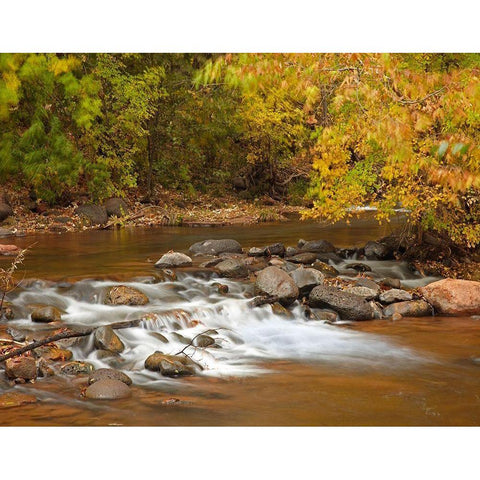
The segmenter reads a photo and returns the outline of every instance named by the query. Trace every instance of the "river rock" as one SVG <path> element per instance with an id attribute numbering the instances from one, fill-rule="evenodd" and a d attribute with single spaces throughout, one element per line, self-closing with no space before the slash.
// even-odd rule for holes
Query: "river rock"
<path id="1" fill-rule="evenodd" d="M 196 371 L 196 367 L 200 367 L 188 357 L 180 355 L 167 355 L 157 351 L 148 357 L 145 361 L 145 368 L 152 371 L 159 371 L 164 376 L 173 377 L 189 375 L 195 375 Z"/>
<path id="2" fill-rule="evenodd" d="M 188 256 L 182 253 L 178 252 L 170 252 L 165 254 L 155 263 L 155 267 L 160 268 L 165 268 L 184 267 L 192 265 L 192 259 Z"/>
<path id="3" fill-rule="evenodd" d="M 189 252 L 194 255 L 219 255 L 222 253 L 242 253 L 242 248 L 240 244 L 235 240 L 231 239 L 211 239 L 195 243 L 189 248 Z"/>
<path id="4" fill-rule="evenodd" d="M 46 361 L 50 361 L 54 362 L 59 361 L 66 361 L 71 359 L 73 355 L 71 351 L 67 349 L 60 348 L 56 346 L 50 345 L 43 345 L 35 349 L 34 353 L 37 357 L 45 359 Z"/>
<path id="5" fill-rule="evenodd" d="M 259 294 L 278 297 L 280 303 L 284 306 L 289 306 L 298 298 L 299 290 L 293 279 L 286 272 L 275 266 L 269 266 L 258 273 L 255 285 L 255 294 Z"/>
<path id="6" fill-rule="evenodd" d="M 107 400 L 121 399 L 131 397 L 131 390 L 126 384 L 119 380 L 107 378 L 105 378 L 95 382 L 88 387 L 85 392 L 85 397 L 90 399 Z"/>
<path id="7" fill-rule="evenodd" d="M 358 286 L 366 287 L 376 292 L 377 296 L 380 292 L 380 286 L 374 281 L 368 278 L 359 278 L 355 280 L 355 285 Z"/>
<path id="8" fill-rule="evenodd" d="M 100 368 L 91 374 L 88 379 L 88 383 L 91 384 L 101 380 L 108 379 L 117 380 L 122 382 L 129 386 L 133 383 L 130 377 L 124 373 L 118 370 L 106 368 Z"/>
<path id="9" fill-rule="evenodd" d="M 32 357 L 22 356 L 18 356 L 13 358 L 7 359 L 5 362 L 5 373 L 9 379 L 14 379 L 18 378 L 26 380 L 34 380 L 37 376 L 37 368 L 35 359 Z"/>
<path id="10" fill-rule="evenodd" d="M 105 202 L 104 206 L 108 217 L 115 216 L 119 218 L 126 216 L 129 210 L 127 204 L 123 199 L 119 198 L 110 198 Z"/>
<path id="11" fill-rule="evenodd" d="M 372 300 L 376 297 L 378 293 L 378 289 L 372 289 L 364 286 L 358 285 L 354 286 L 350 286 L 343 290 L 343 291 L 357 295 L 367 300 Z"/>
<path id="12" fill-rule="evenodd" d="M 380 282 L 381 285 L 397 289 L 400 289 L 401 287 L 401 280 L 397 278 L 387 277 L 383 279 Z"/>
<path id="13" fill-rule="evenodd" d="M 51 306 L 45 306 L 43 307 L 39 307 L 34 309 L 31 314 L 31 319 L 33 322 L 46 323 L 55 322 L 61 320 L 61 313 L 59 309 L 55 307 Z"/>
<path id="14" fill-rule="evenodd" d="M 107 326 L 103 326 L 96 329 L 94 333 L 94 344 L 97 349 L 106 350 L 116 353 L 119 353 L 123 351 L 125 347 L 123 343 L 111 327 Z"/>
<path id="15" fill-rule="evenodd" d="M 302 251 L 307 252 L 320 253 L 324 253 L 335 252 L 335 248 L 333 244 L 332 244 L 326 240 L 315 240 L 313 241 L 308 241 L 302 244 L 302 246 L 299 245 L 299 247 Z"/>
<path id="16" fill-rule="evenodd" d="M 328 310 L 314 309 L 310 309 L 308 316 L 308 319 L 312 320 L 323 321 L 330 323 L 335 323 L 338 319 L 338 315 L 336 312 Z"/>
<path id="17" fill-rule="evenodd" d="M 367 259 L 373 259 L 384 260 L 388 259 L 393 258 L 393 252 L 391 248 L 386 245 L 382 243 L 373 241 L 368 241 L 364 248 L 364 252 Z"/>
<path id="18" fill-rule="evenodd" d="M 202 268 L 211 268 L 216 266 L 216 265 L 224 260 L 223 258 L 216 258 L 209 260 L 200 264 L 199 267 Z"/>
<path id="19" fill-rule="evenodd" d="M 193 343 L 194 346 L 202 348 L 206 348 L 210 346 L 215 344 L 215 339 L 207 335 L 198 335 L 200 336 L 196 337 Z"/>
<path id="20" fill-rule="evenodd" d="M 316 269 L 312 268 L 306 268 L 300 267 L 290 273 L 290 275 L 294 281 L 298 288 L 300 296 L 307 296 L 314 287 L 318 285 L 323 284 L 325 277 L 323 273 Z"/>
<path id="21" fill-rule="evenodd" d="M 248 252 L 248 256 L 255 257 L 260 257 L 265 256 L 265 247 L 251 247 Z"/>
<path id="22" fill-rule="evenodd" d="M 19 392 L 8 392 L 0 395 L 0 408 L 4 408 L 15 407 L 28 404 L 37 403 L 37 398 L 33 395 L 26 394 Z"/>
<path id="23" fill-rule="evenodd" d="M 108 219 L 107 212 L 105 207 L 99 205 L 89 204 L 85 204 L 76 208 L 75 212 L 78 216 L 83 217 L 87 219 L 91 225 L 102 225 L 107 223 Z"/>
<path id="24" fill-rule="evenodd" d="M 353 262 L 355 263 L 350 263 L 346 265 L 347 270 L 348 269 L 352 269 L 359 272 L 368 272 L 372 271 L 371 267 L 363 263 L 357 262 Z"/>
<path id="25" fill-rule="evenodd" d="M 368 320 L 374 318 L 375 313 L 372 305 L 363 298 L 357 295 L 340 290 L 336 287 L 324 285 L 321 285 L 314 288 L 311 292 L 309 298 L 309 303 L 311 307 L 327 307 L 337 312 L 343 320 Z"/>
<path id="26" fill-rule="evenodd" d="M 317 257 L 314 253 L 306 252 L 304 253 L 300 253 L 291 257 L 288 258 L 289 262 L 298 263 L 302 264 L 309 265 L 313 264 L 317 259 Z"/>
<path id="27" fill-rule="evenodd" d="M 297 254 L 301 252 L 297 249 L 297 248 L 289 246 L 288 248 L 287 246 L 285 253 L 285 257 L 289 257 L 297 255 Z"/>
<path id="28" fill-rule="evenodd" d="M 239 259 L 231 258 L 225 260 L 221 262 L 215 267 L 219 273 L 222 277 L 231 278 L 244 278 L 249 275 L 249 271 L 247 267 L 243 261 Z"/>
<path id="29" fill-rule="evenodd" d="M 61 372 L 66 375 L 71 375 L 90 374 L 96 369 L 91 363 L 79 361 L 72 361 L 60 367 Z"/>
<path id="30" fill-rule="evenodd" d="M 340 275 L 339 274 L 338 270 L 334 267 L 325 262 L 318 260 L 317 260 L 313 263 L 312 267 L 318 270 L 328 277 L 334 277 L 338 275 Z"/>
<path id="31" fill-rule="evenodd" d="M 448 278 L 431 283 L 428 285 L 419 289 L 424 298 L 434 307 L 436 312 L 440 314 L 464 316 L 465 315 L 476 315 L 480 314 L 480 282 Z"/>
<path id="32" fill-rule="evenodd" d="M 389 304 L 397 302 L 408 301 L 412 300 L 412 294 L 404 290 L 398 289 L 393 288 L 380 294 L 379 298 L 380 302 L 384 303 Z"/>
<path id="33" fill-rule="evenodd" d="M 0 244 L 0 255 L 7 256 L 16 256 L 21 250 L 18 246 L 14 245 L 6 244 Z"/>
<path id="34" fill-rule="evenodd" d="M 12 230 L 4 228 L 0 228 L 0 238 L 6 238 L 4 237 L 14 236 L 15 234 Z"/>
<path id="35" fill-rule="evenodd" d="M 111 287 L 108 292 L 105 303 L 108 305 L 144 305 L 149 302 L 148 298 L 145 294 L 134 288 L 122 285 Z"/>
<path id="36" fill-rule="evenodd" d="M 390 304 L 389 306 L 383 309 L 383 315 L 386 317 L 392 317 L 396 314 L 399 314 L 404 317 L 420 317 L 429 316 L 433 315 L 433 309 L 428 303 L 423 300 L 413 300 L 411 301 L 407 301 Z"/>
<path id="37" fill-rule="evenodd" d="M 11 206 L 4 202 L 1 202 L 0 205 L 0 221 L 3 221 L 14 214 L 14 212 Z"/>
<path id="38" fill-rule="evenodd" d="M 285 247 L 282 243 L 274 243 L 276 244 L 269 245 L 265 247 L 265 253 L 267 256 L 271 256 L 276 255 L 282 257 L 284 257 L 286 252 Z"/>

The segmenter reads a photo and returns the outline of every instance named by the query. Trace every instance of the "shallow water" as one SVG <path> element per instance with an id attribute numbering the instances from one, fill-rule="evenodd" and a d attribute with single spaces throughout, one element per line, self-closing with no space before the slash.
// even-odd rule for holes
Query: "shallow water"
<path id="1" fill-rule="evenodd" d="M 18 238 L 15 243 L 24 246 L 37 242 L 27 257 L 23 275 L 62 282 L 57 284 L 31 283 L 9 295 L 16 307 L 16 318 L 9 325 L 31 330 L 46 329 L 29 321 L 29 305 L 44 303 L 58 306 L 64 311 L 63 322 L 68 325 L 101 325 L 151 314 L 140 326 L 116 331 L 126 347 L 120 358 L 100 359 L 91 338 L 83 339 L 71 347 L 75 359 L 85 360 L 99 367 L 121 368 L 134 380 L 133 397 L 125 400 L 97 402 L 83 399 L 80 395 L 86 379 L 62 376 L 40 379 L 33 385 L 16 386 L 14 390 L 34 393 L 40 400 L 37 404 L 0 410 L 0 423 L 6 425 L 447 425 L 476 425 L 480 423 L 479 358 L 480 321 L 470 318 L 445 318 L 403 319 L 396 323 L 384 320 L 329 325 L 304 319 L 299 305 L 295 306 L 293 320 L 274 315 L 268 305 L 252 310 L 246 305 L 253 289 L 249 283 L 221 280 L 230 287 L 227 296 L 216 292 L 214 276 L 199 276 L 188 269 L 178 274 L 177 280 L 150 284 L 148 278 L 131 279 L 136 276 L 150 276 L 155 272 L 152 263 L 170 249 L 186 251 L 193 242 L 207 238 L 237 238 L 244 247 L 259 246 L 278 241 L 294 246 L 300 236 L 306 240 L 324 238 L 339 246 L 357 246 L 388 233 L 388 227 L 379 227 L 368 217 L 351 225 L 339 224 L 329 228 L 295 222 L 247 227 L 228 227 L 201 229 L 164 228 L 90 232 Z M 188 346 L 188 352 L 205 370 L 197 377 L 170 379 L 142 367 L 145 359 L 157 349 L 165 353 L 178 353 L 195 335 L 207 330 L 215 340 L 217 348 L 197 349 Z M 107 306 L 102 304 L 106 288 L 119 283 L 131 285 L 148 295 L 150 303 L 142 307 Z M 367 261 L 376 277 L 391 276 L 400 278 L 405 287 L 415 287 L 435 280 L 412 273 L 403 263 Z M 349 260 L 334 265 L 344 275 L 353 275 L 346 268 Z M 161 402 L 173 397 L 182 401 L 166 405 Z M 9 390 L 5 384 L 0 383 L 0 390 Z"/>

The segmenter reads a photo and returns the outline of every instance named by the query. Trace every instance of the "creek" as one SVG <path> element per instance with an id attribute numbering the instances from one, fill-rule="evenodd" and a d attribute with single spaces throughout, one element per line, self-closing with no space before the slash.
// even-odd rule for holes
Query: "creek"
<path id="1" fill-rule="evenodd" d="M 94 231 L 57 235 L 47 234 L 16 238 L 14 242 L 21 247 L 32 246 L 18 274 L 31 280 L 7 296 L 15 307 L 15 318 L 7 325 L 33 334 L 60 327 L 33 323 L 29 317 L 32 305 L 45 304 L 56 306 L 63 311 L 62 324 L 70 327 L 102 325 L 149 316 L 139 326 L 115 331 L 126 347 L 120 356 L 102 357 L 95 348 L 91 336 L 69 345 L 74 359 L 89 362 L 97 368 L 117 368 L 128 374 L 133 381 L 131 398 L 113 401 L 93 401 L 80 397 L 82 379 L 60 375 L 38 379 L 34 384 L 16 385 L 14 390 L 36 395 L 39 400 L 36 404 L 0 410 L 1 425 L 478 425 L 480 421 L 480 322 L 473 317 L 456 318 L 436 317 L 327 324 L 306 319 L 298 302 L 292 309 L 293 319 L 274 314 L 269 304 L 252 310 L 247 304 L 253 293 L 252 283 L 244 281 L 221 279 L 229 288 L 228 294 L 219 294 L 215 285 L 219 280 L 213 272 L 200 271 L 197 267 L 206 258 L 194 257 L 194 268 L 177 269 L 177 279 L 157 282 L 153 263 L 169 250 L 187 252 L 190 244 L 208 238 L 235 238 L 246 248 L 279 242 L 295 246 L 299 238 L 310 240 L 325 238 L 338 247 L 361 246 L 390 232 L 403 219 L 397 218 L 393 225 L 379 226 L 368 214 L 350 224 L 341 223 L 331 226 L 293 221 L 277 224 L 205 228 L 181 228 L 175 227 Z M 188 352 L 203 368 L 201 375 L 182 378 L 169 378 L 143 368 L 145 359 L 157 349 L 170 355 L 179 352 L 198 334 L 208 329 L 216 344 L 208 348 L 189 348 Z M 404 262 L 361 260 L 371 267 L 374 277 L 396 277 L 406 289 L 421 286 L 437 279 L 411 272 Z M 107 287 L 120 284 L 135 287 L 148 296 L 149 304 L 142 306 L 112 306 L 103 304 Z M 356 276 L 346 269 L 349 259 L 332 264 L 347 278 Z M 11 390 L 4 380 L 0 379 L 0 393 Z M 2 258 L 0 267 L 5 268 L 10 260 Z M 169 398 L 177 398 L 181 401 L 170 404 Z"/>

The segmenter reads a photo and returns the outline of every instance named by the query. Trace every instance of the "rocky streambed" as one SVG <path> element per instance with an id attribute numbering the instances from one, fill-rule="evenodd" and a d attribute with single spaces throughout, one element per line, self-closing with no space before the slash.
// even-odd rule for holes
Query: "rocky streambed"
<path id="1" fill-rule="evenodd" d="M 18 288 L 8 293 L 3 306 L 0 333 L 0 358 L 11 355 L 1 363 L 0 407 L 28 408 L 32 403 L 50 401 L 36 391 L 46 385 L 64 385 L 68 393 L 62 402 L 121 402 L 139 395 L 137 388 L 157 391 L 164 406 L 183 405 L 187 400 L 167 395 L 192 378 L 219 379 L 258 377 L 276 371 L 275 361 L 314 362 L 322 365 L 375 367 L 412 369 L 429 360 L 413 348 L 399 345 L 382 335 L 357 331 L 354 327 L 358 322 L 379 321 L 392 325 L 405 319 L 424 318 L 446 315 L 476 318 L 480 313 L 480 283 L 423 276 L 410 264 L 395 260 L 395 252 L 383 243 L 370 241 L 358 248 L 338 248 L 325 239 L 304 241 L 288 246 L 280 242 L 257 246 L 243 245 L 236 240 L 218 238 L 195 242 L 188 250 L 159 252 L 158 259 L 148 274 L 117 280 L 106 277 L 62 280 L 24 279 Z M 22 355 L 15 354 L 22 348 L 28 348 Z"/>

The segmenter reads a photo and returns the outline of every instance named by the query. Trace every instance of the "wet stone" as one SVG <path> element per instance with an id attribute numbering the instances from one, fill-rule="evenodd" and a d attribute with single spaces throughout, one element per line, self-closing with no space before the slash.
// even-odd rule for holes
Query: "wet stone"
<path id="1" fill-rule="evenodd" d="M 408 301 L 412 300 L 412 294 L 404 290 L 396 289 L 391 289 L 380 294 L 379 299 L 382 303 L 386 303 L 387 304 L 404 301 Z"/>
<path id="2" fill-rule="evenodd" d="M 132 384 L 132 381 L 130 377 L 124 373 L 118 370 L 106 368 L 102 368 L 97 370 L 89 376 L 88 383 L 91 384 L 101 380 L 108 379 L 117 380 L 122 382 L 128 386 Z"/>
<path id="3" fill-rule="evenodd" d="M 347 270 L 348 269 L 352 269 L 358 272 L 370 272 L 372 271 L 371 267 L 363 263 L 357 262 L 353 262 L 355 263 L 350 263 L 346 265 Z"/>
<path id="4" fill-rule="evenodd" d="M 91 374 L 96 368 L 91 364 L 87 362 L 77 361 L 73 361 L 64 365 L 60 368 L 61 372 L 66 375 L 70 375 Z"/>
<path id="5" fill-rule="evenodd" d="M 134 288 L 122 285 L 118 285 L 110 288 L 107 294 L 105 303 L 108 305 L 131 305 L 135 306 L 140 305 L 144 305 L 149 302 L 148 298 L 145 294 Z"/>
<path id="6" fill-rule="evenodd" d="M 55 307 L 51 306 L 46 306 L 44 307 L 39 307 L 34 309 L 31 314 L 31 319 L 33 322 L 46 323 L 55 322 L 61 320 L 61 313 L 59 309 Z"/>
<path id="7" fill-rule="evenodd" d="M 5 363 L 5 372 L 6 376 L 10 379 L 15 379 L 34 380 L 37 376 L 37 368 L 35 359 L 33 357 L 25 356 L 19 356 L 13 358 L 7 359 Z"/>
<path id="8" fill-rule="evenodd" d="M 123 351 L 125 347 L 123 343 L 111 327 L 107 326 L 96 328 L 94 335 L 94 344 L 97 349 L 106 350 L 116 353 L 119 353 Z"/>
<path id="9" fill-rule="evenodd" d="M 16 407 L 24 405 L 36 403 L 39 400 L 33 395 L 26 394 L 19 392 L 8 392 L 0 395 L 0 408 L 5 408 Z"/>
<path id="10" fill-rule="evenodd" d="M 103 378 L 95 382 L 88 387 L 85 392 L 85 397 L 89 399 L 106 400 L 111 400 L 127 398 L 131 396 L 131 390 L 125 383 L 119 380 L 107 378 Z"/>
<path id="11" fill-rule="evenodd" d="M 202 348 L 206 348 L 210 346 L 215 344 L 215 340 L 211 337 L 207 335 L 201 335 L 197 337 L 196 337 L 193 343 L 194 346 Z"/>
<path id="12" fill-rule="evenodd" d="M 163 376 L 173 377 L 195 375 L 195 367 L 200 367 L 188 357 L 180 355 L 166 355 L 157 351 L 145 360 L 145 368 L 152 371 L 159 371 Z"/>

